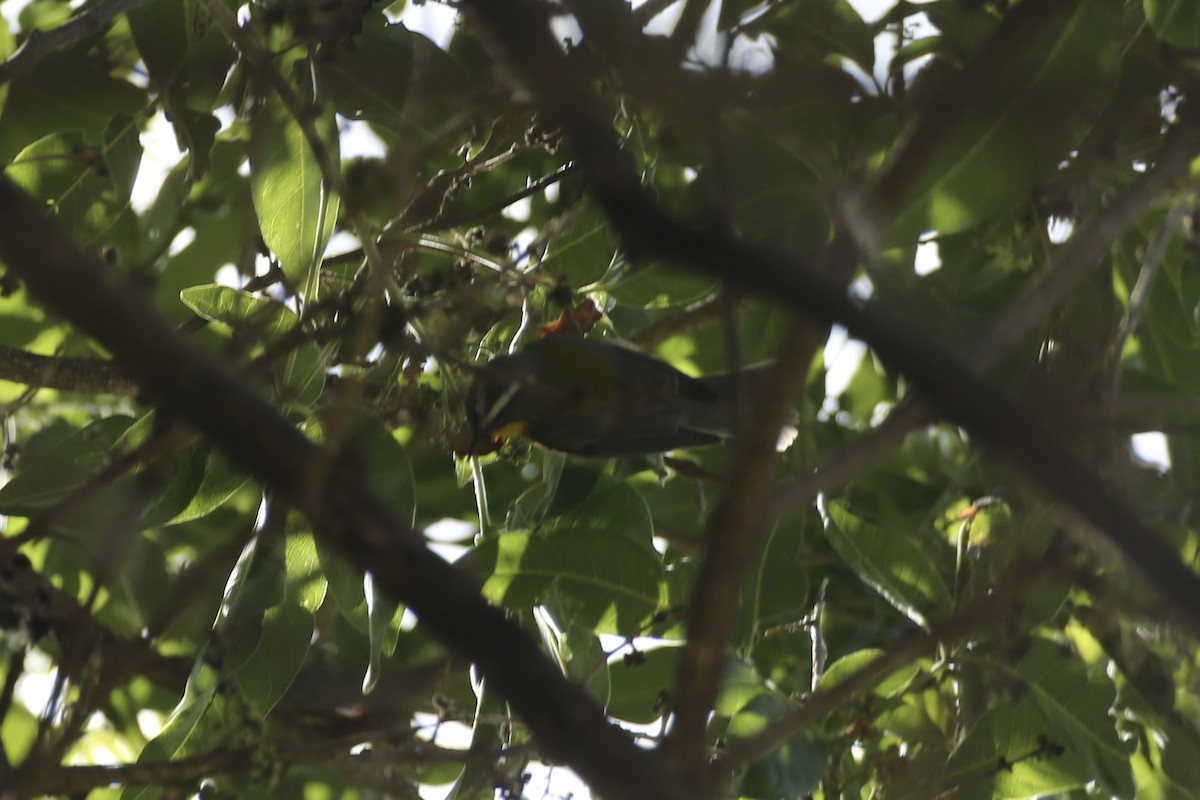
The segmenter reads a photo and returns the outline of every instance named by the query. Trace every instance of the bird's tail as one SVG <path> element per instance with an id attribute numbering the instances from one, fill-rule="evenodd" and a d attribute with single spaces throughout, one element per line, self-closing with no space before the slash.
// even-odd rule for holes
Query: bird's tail
<path id="1" fill-rule="evenodd" d="M 696 379 L 713 393 L 706 402 L 695 403 L 688 420 L 689 427 L 727 437 L 745 428 L 759 392 L 772 390 L 770 377 L 774 362 L 767 361 L 748 366 L 732 372 L 720 373 Z M 798 434 L 798 413 L 792 408 L 780 432 L 776 447 L 780 453 L 791 446 Z M 743 424 L 738 424 L 739 415 Z"/>

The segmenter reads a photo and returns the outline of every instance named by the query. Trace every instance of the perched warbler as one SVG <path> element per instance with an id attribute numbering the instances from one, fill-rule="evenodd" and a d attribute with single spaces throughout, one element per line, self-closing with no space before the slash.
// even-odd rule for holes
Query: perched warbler
<path id="1" fill-rule="evenodd" d="M 666 363 L 625 345 L 573 335 L 556 335 L 533 342 L 517 353 L 498 357 L 478 369 L 465 407 L 471 431 L 470 454 L 492 452 L 497 442 L 521 435 L 547 448 L 579 456 L 610 457 L 660 453 L 674 449 L 713 445 L 732 435 L 736 427 L 734 413 L 736 393 L 744 391 L 740 406 L 747 408 L 765 379 L 769 363 L 752 366 L 736 372 L 693 378 Z M 785 449 L 796 435 L 793 426 L 781 433 L 779 450 Z"/>

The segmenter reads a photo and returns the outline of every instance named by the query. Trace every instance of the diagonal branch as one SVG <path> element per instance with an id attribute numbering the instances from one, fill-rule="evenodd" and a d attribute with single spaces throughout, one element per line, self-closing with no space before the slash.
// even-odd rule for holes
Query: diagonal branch
<path id="1" fill-rule="evenodd" d="M 0 177 L 0 260 L 24 281 L 30 294 L 103 344 L 130 375 L 145 386 L 148 399 L 210 439 L 234 461 L 308 516 L 319 534 L 358 567 L 369 570 L 389 595 L 409 606 L 428 630 L 483 671 L 526 722 L 548 757 L 568 763 L 602 796 L 672 800 L 683 797 L 653 754 L 637 748 L 628 735 L 610 725 L 599 707 L 582 689 L 568 682 L 521 629 L 481 598 L 475 582 L 427 549 L 421 536 L 389 512 L 370 490 L 353 456 L 340 457 L 332 464 L 320 457 L 316 447 L 232 373 L 172 330 L 130 283 L 76 248 L 57 224 L 43 218 L 40 208 L 9 180 Z"/>
<path id="2" fill-rule="evenodd" d="M 800 732 L 816 724 L 827 715 L 873 687 L 887 674 L 921 657 L 940 645 L 962 642 L 978 632 L 1001 623 L 1016 610 L 1025 592 L 1036 583 L 1053 577 L 1060 569 L 1041 564 L 1023 564 L 1010 572 L 1008 578 L 1000 581 L 995 591 L 979 600 L 927 633 L 922 633 L 903 640 L 891 646 L 880 656 L 831 688 L 817 691 L 807 696 L 795 710 L 773 721 L 756 736 L 732 748 L 718 760 L 715 767 L 726 772 L 735 772 L 775 749 Z"/>
<path id="3" fill-rule="evenodd" d="M 546 6 L 534 0 L 463 0 L 500 44 L 504 53 L 539 100 L 548 117 L 562 126 L 583 168 L 593 194 L 632 258 L 655 258 L 727 280 L 734 285 L 768 297 L 822 324 L 841 323 L 855 336 L 867 342 L 890 368 L 906 375 L 934 408 L 1021 468 L 1042 490 L 1073 510 L 1107 538 L 1158 587 L 1163 596 L 1196 627 L 1200 629 L 1200 577 L 1181 562 L 1178 552 L 1113 496 L 1106 485 L 1035 417 L 1012 406 L 1001 394 L 981 382 L 948 348 L 877 304 L 857 298 L 844 283 L 802 259 L 747 243 L 723 227 L 694 228 L 667 215 L 643 188 L 630 156 L 621 149 L 609 109 L 603 108 L 573 64 L 568 62 L 549 29 Z"/>
<path id="4" fill-rule="evenodd" d="M 130 396 L 135 395 L 139 385 L 123 373 L 118 364 L 103 359 L 43 356 L 15 348 L 0 346 L 0 379 L 26 385 L 32 388 L 46 388 L 69 392 L 114 394 Z"/>
<path id="5" fill-rule="evenodd" d="M 825 340 L 824 331 L 802 322 L 795 325 L 780 353 L 770 381 L 751 402 L 751 423 L 736 441 L 730 488 L 709 520 L 706 557 L 702 560 L 689 610 L 688 635 L 681 659 L 672 707 L 675 717 L 668 741 L 675 768 L 693 798 L 711 793 L 705 739 L 708 718 L 726 676 L 728 641 L 738 618 L 740 592 L 750 563 L 761 550 L 770 524 L 766 502 L 777 460 L 774 446 L 782 423 L 805 380 L 810 362 Z"/>
<path id="6" fill-rule="evenodd" d="M 103 31 L 118 17 L 148 4 L 152 0 L 104 0 L 91 6 L 62 24 L 48 31 L 34 31 L 20 48 L 0 65 L 0 86 L 15 78 L 29 74 L 39 62 L 47 56 L 71 46 Z"/>
<path id="7" fill-rule="evenodd" d="M 1166 140 L 1153 159 L 1153 166 L 1117 197 L 1078 225 L 1038 278 L 1021 295 L 998 314 L 985 333 L 969 347 L 962 359 L 982 374 L 1066 298 L 1091 271 L 1103 264 L 1103 257 L 1110 247 L 1174 186 L 1187 177 L 1192 159 L 1200 149 L 1200 103 L 1194 100 L 1183 107 L 1177 124 L 1167 135 Z M 935 420 L 933 410 L 911 397 L 894 409 L 883 423 L 821 459 L 812 472 L 782 485 L 774 492 L 772 517 L 777 518 L 812 502 L 818 492 L 835 492 L 898 448 L 910 432 Z"/>

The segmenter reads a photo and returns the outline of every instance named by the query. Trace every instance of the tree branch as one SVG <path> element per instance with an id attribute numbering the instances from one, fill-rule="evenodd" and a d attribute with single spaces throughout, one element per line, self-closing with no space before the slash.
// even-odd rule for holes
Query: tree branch
<path id="1" fill-rule="evenodd" d="M 1200 148 L 1200 98 L 1187 103 L 1154 160 L 1153 166 L 1124 192 L 1076 227 L 1070 238 L 1058 250 L 1038 279 L 997 315 L 987 331 L 968 348 L 963 360 L 981 374 L 994 365 L 1005 353 L 1070 294 L 1089 272 L 1103 263 L 1103 257 L 1116 240 L 1132 227 L 1159 199 L 1188 174 L 1192 158 Z M 780 486 L 772 497 L 773 518 L 778 518 L 812 502 L 818 492 L 837 491 L 901 446 L 908 433 L 934 421 L 934 411 L 912 396 L 896 407 L 880 425 L 822 458 L 812 472 Z M 1199 407 L 1192 399 L 1176 398 L 1180 407 Z"/>
<path id="2" fill-rule="evenodd" d="M 0 66 L 0 85 L 30 73 L 40 61 L 50 54 L 60 51 L 102 31 L 117 17 L 148 4 L 152 0 L 102 0 L 50 31 L 33 31 L 23 45 Z"/>
<path id="3" fill-rule="evenodd" d="M 135 395 L 138 390 L 138 384 L 124 375 L 116 363 L 100 359 L 43 356 L 15 348 L 0 346 L 0 379 L 36 388 L 46 388 L 62 391 L 94 394 Z"/>
<path id="4" fill-rule="evenodd" d="M 485 768 L 504 755 L 498 751 L 472 750 L 449 750 L 423 741 L 410 739 L 400 744 L 373 748 L 351 756 L 350 749 L 375 737 L 368 732 L 345 738 L 282 742 L 268 753 L 285 767 L 310 765 L 330 767 L 364 785 L 387 792 L 389 796 L 418 798 L 416 787 L 405 778 L 396 774 L 396 765 L 467 762 L 478 764 Z M 263 769 L 265 752 L 261 747 L 217 750 L 173 761 L 132 763 L 97 766 L 69 766 L 47 765 L 37 778 L 22 785 L 22 789 L 36 795 L 82 795 L 94 789 L 109 786 L 147 786 L 184 787 L 216 774 L 244 774 Z M 383 739 L 394 738 L 394 732 L 381 731 L 376 735 Z"/>
<path id="5" fill-rule="evenodd" d="M 353 456 L 330 465 L 317 448 L 232 373 L 171 329 L 130 283 L 75 247 L 58 225 L 43 218 L 39 207 L 7 178 L 0 178 L 0 259 L 23 280 L 33 296 L 103 344 L 135 379 L 140 380 L 154 403 L 209 438 L 235 462 L 312 519 L 315 530 L 359 568 L 372 571 L 378 584 L 397 600 L 408 605 L 431 632 L 480 668 L 528 725 L 548 757 L 566 762 L 602 796 L 657 799 L 683 797 L 653 755 L 635 746 L 629 736 L 610 725 L 598 705 L 582 689 L 571 684 L 519 628 L 480 596 L 475 583 L 426 548 L 422 536 L 392 515 L 381 500 L 369 491 Z"/>
<path id="6" fill-rule="evenodd" d="M 540 101 L 549 119 L 561 125 L 583 168 L 592 192 L 632 259 L 658 259 L 708 274 L 775 300 L 822 324 L 839 323 L 871 346 L 889 367 L 907 376 L 934 408 L 1018 465 L 1044 491 L 1077 512 L 1143 571 L 1195 628 L 1200 630 L 1200 577 L 1181 562 L 1178 552 L 1116 499 L 1102 481 L 1034 417 L 1010 405 L 1000 393 L 985 385 L 947 348 L 877 304 L 861 300 L 841 281 L 799 258 L 742 241 L 727 229 L 715 226 L 694 228 L 667 215 L 643 188 L 629 155 L 623 151 L 611 122 L 613 111 L 601 106 L 575 64 L 568 62 L 550 30 L 546 6 L 535 0 L 464 0 L 463 5 L 472 10 Z"/>
<path id="7" fill-rule="evenodd" d="M 689 610 L 687 639 L 680 661 L 672 709 L 676 717 L 667 741 L 678 773 L 693 798 L 711 794 L 705 738 L 707 722 L 725 678 L 729 638 L 739 614 L 741 588 L 751 561 L 761 550 L 769 525 L 765 502 L 777 461 L 775 447 L 781 425 L 805 381 L 812 358 L 826 340 L 822 331 L 800 320 L 785 343 L 769 382 L 751 402 L 751 422 L 736 440 L 731 486 L 708 522 L 707 553 L 701 564 Z"/>
<path id="8" fill-rule="evenodd" d="M 771 752 L 801 731 L 817 723 L 828 714 L 841 707 L 872 687 L 887 674 L 921 657 L 939 645 L 963 641 L 969 636 L 1005 620 L 1019 602 L 1023 593 L 1035 583 L 1049 576 L 1055 570 L 1045 565 L 1024 563 L 1010 572 L 1007 580 L 1001 581 L 996 590 L 930 631 L 899 642 L 886 650 L 881 656 L 831 688 L 817 691 L 804 698 L 795 710 L 771 723 L 758 735 L 728 750 L 714 766 L 729 773 L 740 770 L 767 753 Z"/>

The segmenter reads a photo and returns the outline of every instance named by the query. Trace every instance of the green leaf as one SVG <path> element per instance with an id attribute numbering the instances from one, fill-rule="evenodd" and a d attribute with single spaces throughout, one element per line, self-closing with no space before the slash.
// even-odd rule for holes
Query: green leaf
<path id="1" fill-rule="evenodd" d="M 208 751 L 219 744 L 219 737 L 213 729 L 213 721 L 221 716 L 225 703 L 219 691 L 220 674 L 200 658 L 195 662 L 182 696 L 172 711 L 159 734 L 144 747 L 138 758 L 138 764 L 161 763 Z M 163 796 L 161 786 L 129 786 L 122 793 L 121 800 L 146 800 Z"/>
<path id="2" fill-rule="evenodd" d="M 613 696 L 612 690 L 611 671 L 618 667 L 610 666 L 607 662 L 607 655 L 597 635 L 590 628 L 574 625 L 568 627 L 563 638 L 563 652 L 567 668 L 566 674 L 572 680 L 580 683 L 604 706 L 608 706 Z"/>
<path id="3" fill-rule="evenodd" d="M 203 476 L 196 491 L 187 505 L 169 523 L 176 524 L 187 522 L 207 516 L 222 506 L 250 481 L 248 476 L 243 472 L 233 467 L 219 451 L 212 450 L 207 453 L 204 461 Z"/>
<path id="4" fill-rule="evenodd" d="M 869 648 L 841 657 L 829 665 L 817 684 L 817 690 L 827 691 L 850 678 L 883 655 L 885 651 Z M 900 668 L 877 680 L 874 690 L 880 697 L 894 697 L 904 692 L 919 671 L 919 665 L 914 663 Z"/>
<path id="5" fill-rule="evenodd" d="M 297 317 L 291 309 L 277 301 L 260 297 L 226 286 L 211 284 L 190 287 L 180 292 L 180 299 L 185 305 L 204 319 L 219 322 L 254 333 L 255 337 L 267 341 L 274 340 L 297 324 Z"/>
<path id="6" fill-rule="evenodd" d="M 0 18 L 0 64 L 5 61 L 13 54 L 15 47 L 15 43 L 7 22 L 6 18 Z M 2 118 L 4 109 L 8 96 L 9 86 L 7 82 L 0 86 L 0 118 Z"/>
<path id="7" fill-rule="evenodd" d="M 55 507 L 86 482 L 102 470 L 107 461 L 110 448 L 133 422 L 132 418 L 124 416 L 111 416 L 97 421 L 72 435 L 39 458 L 23 466 L 13 479 L 0 489 L 0 513 L 9 515 L 31 517 Z"/>
<path id="8" fill-rule="evenodd" d="M 326 187 L 319 163 L 304 135 L 300 125 L 276 99 L 265 101 L 254 121 L 251 143 L 251 181 L 254 203 L 264 241 L 279 260 L 284 273 L 294 281 L 302 281 L 318 263 L 334 227 L 338 206 L 337 196 Z M 335 116 L 331 110 L 315 117 L 313 122 L 333 163 L 338 164 L 338 142 Z"/>
<path id="9" fill-rule="evenodd" d="M 570 511 L 592 495 L 603 475 L 602 471 L 596 464 L 580 459 L 569 459 L 558 453 L 542 450 L 542 481 L 522 494 L 513 505 L 508 527 L 513 528 L 527 527 L 532 528 Z"/>
<path id="10" fill-rule="evenodd" d="M 708 277 L 664 267 L 651 266 L 631 270 L 626 275 L 607 287 L 607 291 L 622 304 L 642 308 L 664 309 L 681 307 L 696 302 L 713 294 L 718 284 Z"/>
<path id="11" fill-rule="evenodd" d="M 1032 758 L 1041 749 L 1043 740 L 1052 744 L 1067 744 L 1047 735 L 1050 725 L 1031 697 L 1015 702 L 1001 703 L 984 713 L 949 760 L 940 785 L 947 787 L 971 786 L 970 798 L 1029 798 L 1069 791 L 1083 786 L 1092 778 L 1083 763 L 1071 749 L 1049 757 Z"/>
<path id="12" fill-rule="evenodd" d="M 805 539 L 805 525 L 790 520 L 774 527 L 743 592 L 743 605 L 749 628 L 758 636 L 773 626 L 792 623 L 805 617 L 811 609 L 809 570 L 806 564 L 809 546 Z"/>
<path id="13" fill-rule="evenodd" d="M 786 741 L 767 755 L 752 763 L 743 775 L 738 790 L 739 796 L 765 800 L 783 797 L 802 797 L 811 794 L 819 785 L 828 765 L 827 745 L 810 732 L 803 732 Z M 769 723 L 791 710 L 792 706 L 774 693 L 763 693 L 751 700 L 730 722 L 729 735 L 730 740 L 746 739 L 763 731 Z"/>
<path id="14" fill-rule="evenodd" d="M 364 411 L 349 405 L 323 409 L 306 427 L 305 432 L 316 442 L 323 444 L 330 460 L 341 458 L 363 470 L 374 493 L 385 501 L 398 518 L 410 525 L 416 524 L 416 482 L 411 463 L 405 450 L 382 424 Z M 316 551 L 334 599 L 342 615 L 355 624 L 361 623 L 360 611 L 365 611 L 369 655 L 363 687 L 364 693 L 371 691 L 377 681 L 384 649 L 388 644 L 398 605 L 382 592 L 369 577 L 351 566 L 340 553 L 332 550 L 322 538 L 316 541 Z"/>
<path id="15" fill-rule="evenodd" d="M 261 631 L 257 646 L 233 673 L 238 685 L 251 701 L 259 714 L 264 715 L 281 699 L 305 661 L 312 641 L 315 614 L 325 596 L 327 582 L 319 567 L 315 542 L 305 523 L 288 522 L 289 529 L 284 546 L 285 596 L 283 601 L 264 610 L 261 619 Z"/>
<path id="16" fill-rule="evenodd" d="M 776 38 L 776 48 L 792 57 L 820 60 L 830 55 L 841 55 L 850 57 L 868 74 L 872 73 L 874 62 L 874 35 L 851 4 L 845 0 L 808 0 L 802 3 L 791 3 L 784 6 L 780 13 L 765 14 L 761 25 L 750 24 L 748 33 L 769 32 Z"/>
<path id="17" fill-rule="evenodd" d="M 616 243 L 610 231 L 605 216 L 598 211 L 590 210 L 580 216 L 566 232 L 552 239 L 539 267 L 561 278 L 566 285 L 575 289 L 583 288 L 601 279 L 610 267 L 616 255 Z"/>
<path id="18" fill-rule="evenodd" d="M 49 135 L 20 151 L 6 172 L 19 186 L 46 203 L 51 215 L 66 228 L 81 247 L 94 252 L 105 246 L 113 247 L 119 259 L 128 260 L 136 250 L 136 226 L 128 211 L 130 192 L 142 156 L 137 128 L 129 118 L 115 118 L 102 136 L 91 140 L 76 132 Z"/>
<path id="19" fill-rule="evenodd" d="M 828 155 L 812 142 L 814 125 L 803 115 L 806 110 L 815 116 L 836 117 L 829 109 L 829 105 L 848 103 L 850 88 L 827 105 L 814 103 L 814 109 L 804 108 L 794 111 L 782 130 L 765 130 L 751 123 L 727 137 L 724 158 L 728 165 L 726 169 L 702 172 L 695 187 L 732 204 L 738 231 L 752 241 L 767 243 L 778 249 L 807 254 L 819 251 L 828 241 L 831 221 L 827 194 L 819 177 Z M 852 81 L 841 72 L 828 78 L 824 91 L 829 92 Z"/>
<path id="20" fill-rule="evenodd" d="M 664 702 L 675 683 L 679 656 L 682 651 L 677 647 L 662 647 L 615 660 L 609 666 L 611 685 L 611 700 L 605 709 L 610 716 L 635 724 L 649 724 L 659 719 L 665 709 Z"/>
<path id="21" fill-rule="evenodd" d="M 168 114 L 178 133 L 180 122 L 176 117 L 181 111 L 204 112 L 211 111 L 235 57 L 235 51 L 228 39 L 212 21 L 200 3 L 194 0 L 169 3 L 151 3 L 131 11 L 127 18 L 136 45 L 155 89 L 165 97 L 169 110 Z M 236 3 L 227 2 L 231 10 L 236 10 Z"/>
<path id="22" fill-rule="evenodd" d="M 9 94 L 0 119 L 0 163 L 12 163 L 15 155 L 37 141 L 53 134 L 71 131 L 91 142 L 101 142 L 111 120 L 117 115 L 135 119 L 145 110 L 146 98 L 143 92 L 128 82 L 112 77 L 109 65 L 95 55 L 77 48 L 50 54 L 39 62 L 31 74 L 18 77 L 9 84 Z"/>
<path id="23" fill-rule="evenodd" d="M 821 507 L 826 535 L 834 548 L 859 577 L 878 592 L 899 611 L 921 627 L 928 628 L 931 623 L 946 616 L 951 609 L 951 599 L 945 584 L 934 565 L 924 553 L 901 532 L 886 530 L 850 512 L 842 502 L 832 500 Z"/>
<path id="24" fill-rule="evenodd" d="M 627 484 L 622 482 L 613 484 L 593 491 L 580 503 L 561 516 L 555 524 L 557 528 L 577 531 L 588 530 L 618 534 L 652 551 L 653 522 L 646 504 L 640 495 Z"/>
<path id="25" fill-rule="evenodd" d="M 1193 0 L 1144 0 L 1144 7 L 1147 19 L 1160 39 L 1168 45 L 1184 50 L 1193 50 L 1200 46 L 1200 4 Z"/>
<path id="26" fill-rule="evenodd" d="M 454 60 L 423 35 L 410 31 L 401 24 L 392 24 L 379 29 L 367 30 L 355 40 L 355 48 L 332 51 L 318 61 L 317 68 L 341 114 L 352 119 L 364 119 L 415 140 L 419 145 L 446 145 L 438 139 L 450 115 L 461 113 L 460 103 L 471 90 L 471 82 Z"/>
<path id="27" fill-rule="evenodd" d="M 629 635 L 637 632 L 658 607 L 662 569 L 656 555 L 615 532 L 583 530 L 536 534 L 514 532 L 487 539 L 466 557 L 467 564 L 484 580 L 483 593 L 491 602 L 513 609 L 526 609 L 546 600 L 553 590 L 570 616 L 566 623 L 582 625 L 597 631 Z"/>
<path id="28" fill-rule="evenodd" d="M 334 350 L 332 346 L 321 347 L 313 342 L 307 342 L 292 350 L 272 365 L 276 378 L 277 392 L 281 402 L 294 402 L 307 406 L 315 404 L 324 389 L 330 352 Z"/>
<path id="29" fill-rule="evenodd" d="M 1121 14 L 1113 0 L 1085 0 L 1065 5 L 1032 35 L 1026 35 L 1003 52 L 1006 63 L 989 67 L 992 78 L 985 92 L 977 93 L 954 121 L 917 180 L 906 187 L 907 204 L 897 212 L 884 239 L 894 244 L 912 241 L 925 231 L 936 230 L 943 235 L 962 230 L 1010 208 L 1025 198 L 1035 183 L 1051 173 L 1088 132 L 1115 88 L 1123 43 L 1119 29 Z M 919 142 L 922 130 L 913 139 Z"/>
<path id="30" fill-rule="evenodd" d="M 1016 669 L 1033 691 L 1033 698 L 1055 732 L 1086 767 L 1089 774 L 1114 796 L 1133 796 L 1134 790 L 1129 761 L 1130 747 L 1120 741 L 1111 712 L 1116 696 L 1115 687 L 1109 678 L 1097 670 L 1089 670 L 1069 651 L 1043 639 L 1036 639 L 1030 652 Z"/>

